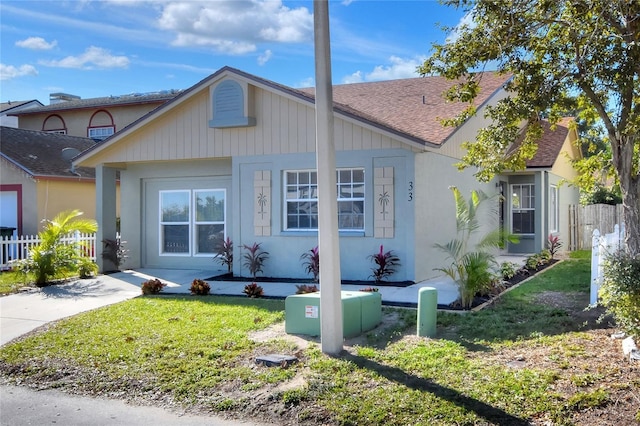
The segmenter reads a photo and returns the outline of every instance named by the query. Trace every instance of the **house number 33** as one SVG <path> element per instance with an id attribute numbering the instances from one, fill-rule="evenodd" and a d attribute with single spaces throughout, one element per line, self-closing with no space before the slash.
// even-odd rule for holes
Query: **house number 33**
<path id="1" fill-rule="evenodd" d="M 413 195 L 414 185 L 413 181 L 409 181 L 408 192 L 408 201 L 410 201 L 410 203 L 413 199 Z"/>

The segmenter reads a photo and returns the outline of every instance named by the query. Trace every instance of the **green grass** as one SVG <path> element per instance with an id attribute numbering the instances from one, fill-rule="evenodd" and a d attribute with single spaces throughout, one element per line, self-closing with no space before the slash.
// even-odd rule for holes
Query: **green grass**
<path id="1" fill-rule="evenodd" d="M 401 328 L 415 333 L 415 310 L 396 310 L 398 324 L 387 332 L 366 335 L 366 343 L 339 357 L 326 356 L 315 343 L 302 351 L 292 342 L 278 337 L 259 344 L 248 338 L 250 333 L 283 321 L 283 301 L 241 298 L 152 296 L 142 297 L 58 322 L 46 331 L 0 349 L 0 372 L 25 383 L 47 381 L 52 386 L 67 386 L 90 394 L 143 395 L 151 402 L 160 398 L 215 411 L 270 413 L 300 422 L 379 425 L 523 424 L 532 419 L 547 419 L 555 424 L 570 424 L 571 413 L 608 404 L 612 397 L 598 387 L 607 375 L 574 369 L 577 363 L 590 359 L 580 342 L 590 337 L 563 312 L 535 302 L 536 295 L 547 290 L 573 294 L 589 291 L 589 265 L 587 260 L 564 261 L 504 295 L 491 309 L 465 314 L 439 314 L 438 340 L 399 335 Z M 544 347 L 554 368 L 508 368 L 494 358 L 501 350 L 525 354 Z M 255 355 L 273 353 L 296 353 L 302 361 L 286 369 L 255 366 Z M 552 390 L 560 381 L 580 388 L 568 398 Z M 305 379 L 296 385 L 281 387 L 297 376 Z"/>
<path id="2" fill-rule="evenodd" d="M 19 291 L 23 288 L 29 286 L 32 281 L 28 277 L 23 274 L 19 272 L 11 271 L 4 271 L 0 273 L 0 295 L 4 295 L 11 294 L 15 293 Z"/>

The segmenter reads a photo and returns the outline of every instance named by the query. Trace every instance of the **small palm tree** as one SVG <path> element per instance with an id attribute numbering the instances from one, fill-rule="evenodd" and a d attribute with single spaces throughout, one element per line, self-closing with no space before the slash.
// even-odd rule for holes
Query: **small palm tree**
<path id="1" fill-rule="evenodd" d="M 93 233 L 97 231 L 97 223 L 93 220 L 79 219 L 83 212 L 76 210 L 62 211 L 51 220 L 47 220 L 43 230 L 39 234 L 40 244 L 31 249 L 29 257 L 19 267 L 24 273 L 32 272 L 35 276 L 36 285 L 41 286 L 45 285 L 50 278 L 70 272 L 76 271 L 82 257 L 79 253 L 77 245 L 63 244 L 62 238 L 77 231 L 84 233 Z"/>
<path id="2" fill-rule="evenodd" d="M 478 212 L 483 202 L 492 199 L 481 190 L 475 190 L 471 192 L 471 197 L 467 203 L 457 187 L 450 187 L 454 195 L 456 206 L 456 219 L 457 237 L 445 244 L 435 244 L 435 247 L 447 254 L 447 259 L 452 259 L 449 267 L 435 269 L 443 272 L 455 281 L 459 288 L 460 294 L 460 301 L 463 307 L 467 308 L 472 305 L 475 294 L 488 289 L 496 279 L 494 271 L 498 266 L 495 257 L 495 250 L 502 246 L 504 238 L 514 243 L 518 241 L 515 237 L 503 233 L 500 228 L 489 232 L 477 240 L 473 248 L 470 247 L 474 234 L 480 230 L 481 226 L 478 216 Z"/>

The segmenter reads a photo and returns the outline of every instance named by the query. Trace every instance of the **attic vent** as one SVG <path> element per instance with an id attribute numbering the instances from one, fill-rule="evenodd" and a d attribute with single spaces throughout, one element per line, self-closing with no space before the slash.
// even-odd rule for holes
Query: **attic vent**
<path id="1" fill-rule="evenodd" d="M 247 116 L 245 110 L 246 94 L 240 84 L 232 80 L 225 80 L 218 84 L 212 93 L 213 119 L 209 121 L 210 127 L 217 128 L 254 126 L 256 122 L 255 118 Z"/>

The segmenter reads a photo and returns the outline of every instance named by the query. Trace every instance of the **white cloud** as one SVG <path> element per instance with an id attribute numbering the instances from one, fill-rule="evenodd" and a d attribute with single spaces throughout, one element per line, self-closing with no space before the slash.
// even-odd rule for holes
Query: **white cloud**
<path id="1" fill-rule="evenodd" d="M 40 37 L 30 37 L 26 39 L 16 42 L 15 45 L 19 47 L 35 50 L 49 50 L 53 48 L 57 45 L 57 41 L 48 42 L 44 39 Z"/>
<path id="2" fill-rule="evenodd" d="M 395 56 L 391 56 L 389 59 L 390 65 L 381 65 L 375 66 L 371 72 L 364 73 L 359 70 L 350 75 L 343 77 L 342 82 L 345 83 L 354 83 L 366 81 L 376 81 L 418 77 L 417 68 L 424 62 L 425 58 L 416 57 L 414 58 L 406 59 Z"/>
<path id="3" fill-rule="evenodd" d="M 312 76 L 302 80 L 294 84 L 293 87 L 298 88 L 305 88 L 314 87 L 315 85 L 315 80 Z"/>
<path id="4" fill-rule="evenodd" d="M 474 15 L 475 11 L 476 10 L 472 9 L 465 14 L 451 32 L 447 36 L 445 40 L 446 43 L 453 43 L 460 37 L 460 33 L 466 29 L 466 28 L 471 29 L 475 28 Z"/>
<path id="5" fill-rule="evenodd" d="M 197 45 L 202 46 L 209 46 L 222 53 L 235 54 L 243 54 L 257 50 L 257 44 L 267 42 L 290 43 L 298 43 L 311 41 L 313 32 L 313 15 L 306 7 L 290 8 L 283 5 L 281 1 L 263 0 L 223 0 L 215 2 L 205 1 L 174 2 L 163 4 L 163 9 L 158 24 L 161 29 L 173 31 L 176 35 L 172 45 L 181 46 Z"/>
<path id="6" fill-rule="evenodd" d="M 352 74 L 348 76 L 343 77 L 341 83 L 346 84 L 359 83 L 364 81 L 363 78 L 362 73 L 361 71 L 357 71 Z"/>
<path id="7" fill-rule="evenodd" d="M 2 64 L 0 62 L 0 80 L 8 80 L 19 77 L 30 75 L 38 75 L 38 72 L 34 66 L 26 64 L 16 67 L 15 66 Z"/>
<path id="8" fill-rule="evenodd" d="M 272 55 L 272 51 L 270 50 L 266 50 L 265 52 L 258 57 L 258 63 L 261 67 L 263 65 L 271 59 Z"/>
<path id="9" fill-rule="evenodd" d="M 92 46 L 87 48 L 84 53 L 78 56 L 69 56 L 60 60 L 46 61 L 40 62 L 44 65 L 54 67 L 67 68 L 88 69 L 127 68 L 130 62 L 129 58 L 125 56 L 114 56 L 108 50 L 98 47 Z"/>

